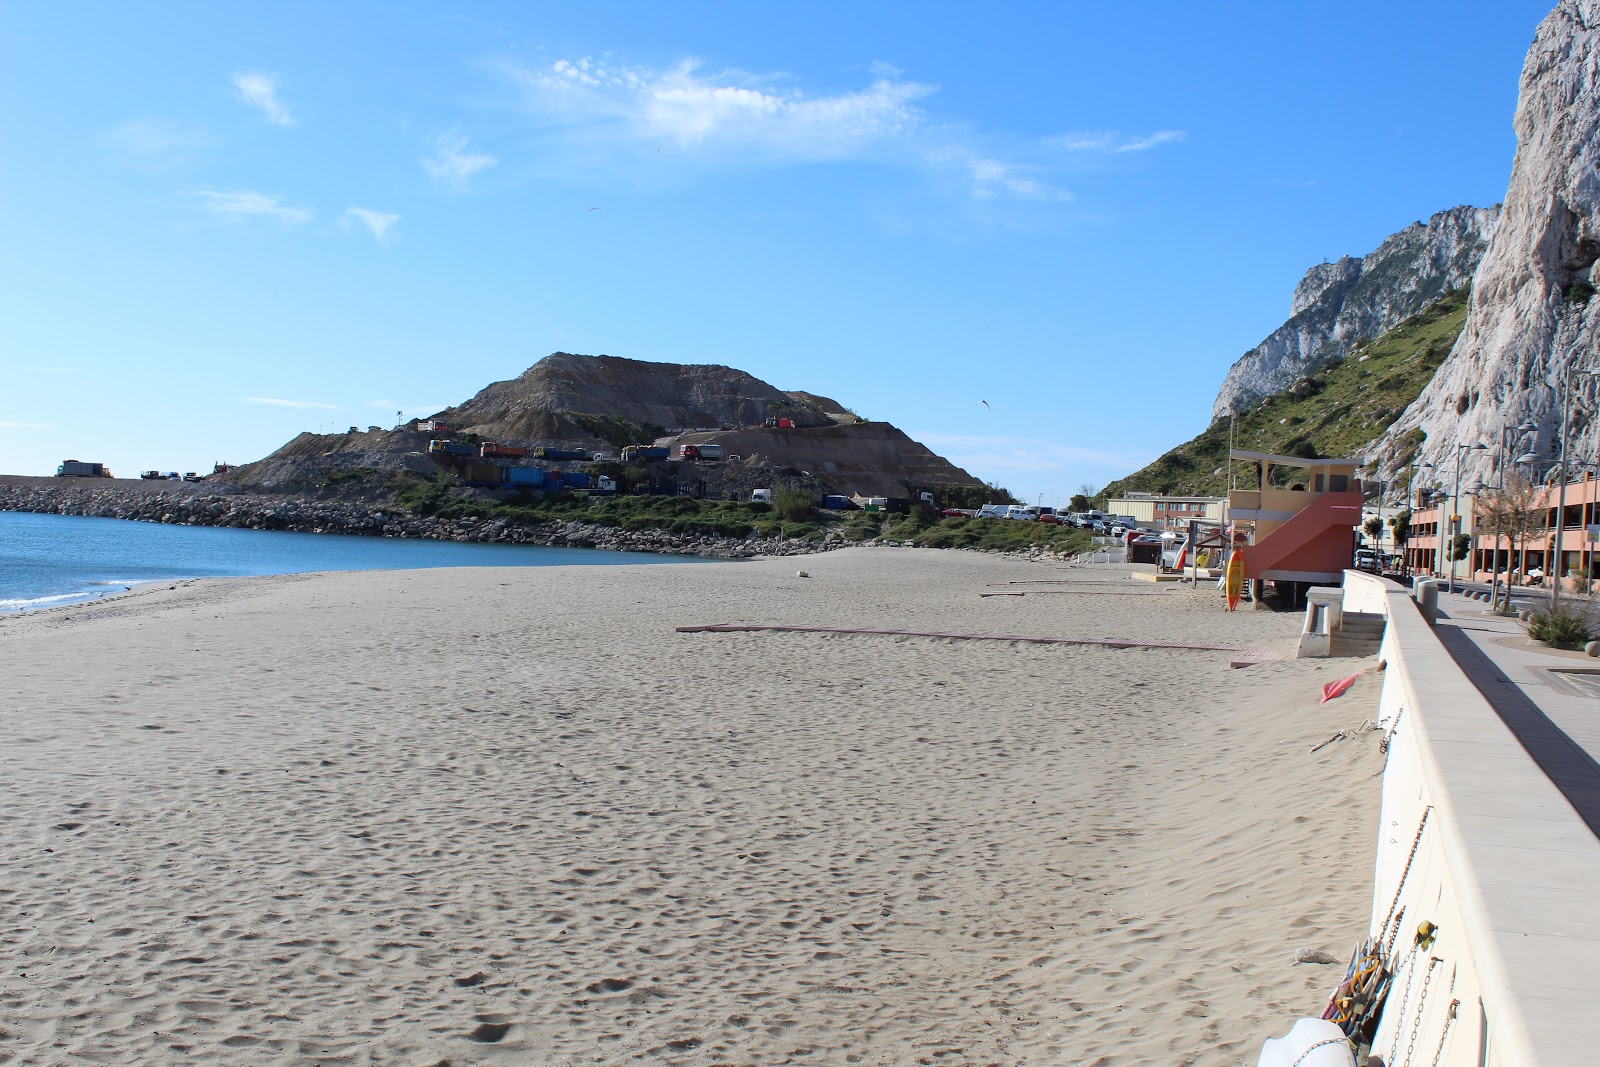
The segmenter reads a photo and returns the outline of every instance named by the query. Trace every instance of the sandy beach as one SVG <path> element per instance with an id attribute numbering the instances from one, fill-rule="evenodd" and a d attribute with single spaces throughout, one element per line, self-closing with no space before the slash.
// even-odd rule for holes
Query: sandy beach
<path id="1" fill-rule="evenodd" d="M 1226 652 L 805 633 L 677 633 L 676 626 L 737 622 L 1266 645 L 1292 657 L 1298 614 L 1223 610 L 1213 591 L 1129 581 L 1126 566 L 1073 567 L 953 551 L 853 549 L 800 559 L 645 567 L 488 569 L 324 574 L 164 585 L 106 601 L 0 619 L 6 697 L 0 732 L 5 846 L 0 855 L 0 1063 L 495 1064 L 1253 1064 L 1261 1041 L 1320 1009 L 1367 922 L 1382 759 L 1374 732 L 1309 750 L 1375 714 L 1374 660 L 1283 660 L 1230 671 Z M 1323 683 L 1367 667 L 1346 696 L 1318 706 Z M 1336 966 L 1294 963 L 1301 948 L 1338 956 Z"/>

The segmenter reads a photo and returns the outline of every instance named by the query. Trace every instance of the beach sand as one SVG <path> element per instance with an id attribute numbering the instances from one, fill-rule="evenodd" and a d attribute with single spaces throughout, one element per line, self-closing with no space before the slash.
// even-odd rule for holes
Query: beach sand
<path id="1" fill-rule="evenodd" d="M 1318 949 L 1344 960 L 1366 929 L 1382 759 L 1374 732 L 1308 750 L 1375 714 L 1374 660 L 1286 660 L 1229 671 L 1227 654 L 862 635 L 674 632 L 677 625 L 742 622 L 1265 644 L 1292 656 L 1297 614 L 1223 610 L 1215 592 L 1129 581 L 1123 566 L 1073 567 L 957 552 L 856 548 L 823 556 L 670 566 L 374 572 L 177 583 L 95 603 L 0 619 L 6 698 L 0 729 L 5 847 L 0 852 L 0 1063 L 565 1064 L 1252 1064 L 1263 1039 L 1320 1010 L 1344 967 L 1294 963 L 1297 949 Z M 1319 707 L 1323 683 L 1367 667 L 1347 695 Z"/>

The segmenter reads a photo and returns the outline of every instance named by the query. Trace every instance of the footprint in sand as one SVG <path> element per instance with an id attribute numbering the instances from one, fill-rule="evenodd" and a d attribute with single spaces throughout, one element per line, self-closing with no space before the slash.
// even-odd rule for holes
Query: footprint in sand
<path id="1" fill-rule="evenodd" d="M 479 1021 L 475 1029 L 468 1035 L 471 1040 L 481 1043 L 496 1043 L 502 1040 L 512 1028 L 513 1024 L 504 1020 L 505 1016 L 495 1015 L 480 1015 L 476 1017 Z"/>

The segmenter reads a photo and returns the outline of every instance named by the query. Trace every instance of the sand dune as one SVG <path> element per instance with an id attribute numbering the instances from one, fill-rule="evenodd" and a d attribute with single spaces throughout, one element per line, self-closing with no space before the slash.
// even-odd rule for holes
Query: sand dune
<path id="1" fill-rule="evenodd" d="M 1298 619 L 1268 612 L 1223 613 L 1213 593 L 1125 582 L 1122 567 L 1072 568 L 963 553 L 851 550 L 802 560 L 650 567 L 382 572 L 199 582 L 0 621 L 9 706 L 0 719 L 6 847 L 0 855 L 0 1063 L 557 1064 L 1147 1064 L 1253 1063 L 1261 1039 L 1320 1009 L 1338 968 L 1293 963 L 1301 947 L 1344 956 L 1365 930 L 1381 758 L 1372 733 L 1307 751 L 1373 713 L 1377 685 L 1370 673 L 1338 702 L 1317 706 L 1320 684 L 1372 661 L 1280 661 L 1231 672 L 1222 653 L 788 633 L 678 634 L 681 623 L 757 622 L 1233 642 L 1291 649 Z M 1032 588 L 1102 594 L 981 598 L 978 593 Z"/>

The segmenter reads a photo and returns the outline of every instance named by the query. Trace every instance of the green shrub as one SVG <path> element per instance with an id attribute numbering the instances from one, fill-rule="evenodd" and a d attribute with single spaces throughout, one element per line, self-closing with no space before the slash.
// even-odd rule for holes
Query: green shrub
<path id="1" fill-rule="evenodd" d="M 1552 612 L 1536 613 L 1529 622 L 1528 633 L 1533 639 L 1554 645 L 1581 646 L 1595 637 L 1595 620 L 1589 611 L 1579 609 L 1559 608 Z"/>
<path id="2" fill-rule="evenodd" d="M 782 518 L 791 522 L 802 522 L 810 519 L 816 508 L 815 501 L 811 494 L 802 490 L 790 487 L 778 487 L 773 494 L 773 506 Z"/>

